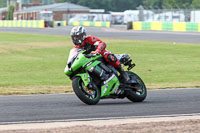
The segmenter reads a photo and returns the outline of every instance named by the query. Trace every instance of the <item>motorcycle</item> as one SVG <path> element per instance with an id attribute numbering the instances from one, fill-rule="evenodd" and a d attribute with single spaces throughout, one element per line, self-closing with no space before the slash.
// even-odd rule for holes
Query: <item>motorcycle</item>
<path id="1" fill-rule="evenodd" d="M 64 72 L 72 81 L 72 86 L 74 91 L 76 95 L 80 100 L 86 104 L 90 105 L 94 105 L 98 103 L 100 99 L 111 98 L 120 98 L 122 99 L 126 97 L 131 101 L 134 102 L 143 102 L 147 95 L 147 92 L 146 87 L 143 81 L 138 75 L 133 72 L 130 71 L 135 65 L 130 58 L 130 54 L 115 54 L 115 55 L 122 65 L 123 64 L 124 66 L 128 66 L 127 70 L 128 76 L 129 74 L 130 79 L 128 83 L 124 83 L 121 77 L 116 70 L 116 69 L 107 63 L 105 61 L 101 55 L 98 55 L 90 54 L 91 51 L 86 50 L 79 48 L 74 48 L 70 50 L 70 52 L 66 66 Z"/>

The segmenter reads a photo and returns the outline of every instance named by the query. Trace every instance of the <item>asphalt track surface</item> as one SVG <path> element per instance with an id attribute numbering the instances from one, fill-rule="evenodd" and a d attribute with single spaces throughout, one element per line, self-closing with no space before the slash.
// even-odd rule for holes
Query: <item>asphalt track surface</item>
<path id="1" fill-rule="evenodd" d="M 194 44 L 200 44 L 200 33 L 196 32 L 174 32 L 154 31 L 140 31 L 126 30 L 126 27 L 122 27 L 120 26 L 118 27 L 114 26 L 116 27 L 106 28 L 90 27 L 86 27 L 87 33 L 87 34 L 91 34 L 96 36 L 99 37 L 111 38 L 118 39 L 122 39 L 141 40 L 151 41 L 170 42 L 174 43 L 178 42 Z M 70 31 L 72 27 L 73 26 L 68 26 L 66 27 L 46 28 L 45 29 L 29 28 L 0 28 L 0 32 L 10 32 L 27 33 L 42 34 L 61 35 L 68 36 L 70 35 Z"/>
<path id="2" fill-rule="evenodd" d="M 167 116 L 180 115 L 200 114 L 200 89 L 195 89 L 189 88 L 187 89 L 178 89 L 160 90 L 156 90 L 148 91 L 148 95 L 145 101 L 141 103 L 133 103 L 126 99 L 107 99 L 101 100 L 99 104 L 92 106 L 86 105 L 79 100 L 74 94 L 65 94 L 43 95 L 19 96 L 0 96 L 0 124 L 22 123 L 35 122 L 50 122 L 63 121 L 86 120 L 99 119 L 122 118 L 147 117 Z M 126 39 L 143 40 L 149 40 L 167 42 L 181 42 L 195 44 L 200 44 L 200 33 L 167 32 L 138 31 L 127 31 L 123 28 L 101 28 L 87 27 L 88 34 L 92 34 L 99 37 L 116 38 Z M 62 27 L 42 29 L 18 28 L 0 28 L 0 32 L 8 32 L 27 33 L 42 34 L 65 35 L 69 35 L 72 27 L 68 26 L 69 27 Z"/>
<path id="3" fill-rule="evenodd" d="M 191 89 L 176 89 L 158 90 L 154 90 L 148 91 L 148 96 L 144 102 L 138 103 L 134 103 L 126 99 L 104 99 L 100 101 L 98 105 L 87 105 L 83 103 L 73 94 L 64 94 L 42 95 L 20 96 L 0 96 L 0 124 L 22 123 L 37 122 L 54 122 L 63 121 L 86 120 L 98 119 L 121 118 L 149 117 L 161 116 L 189 114 L 200 114 L 200 89 Z"/>

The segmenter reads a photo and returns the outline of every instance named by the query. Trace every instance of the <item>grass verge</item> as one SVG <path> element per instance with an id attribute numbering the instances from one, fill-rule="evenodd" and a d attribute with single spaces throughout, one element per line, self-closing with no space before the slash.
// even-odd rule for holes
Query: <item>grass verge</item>
<path id="1" fill-rule="evenodd" d="M 63 72 L 66 64 L 69 51 L 73 46 L 70 37 L 47 35 L 26 34 L 12 33 L 0 33 L 0 80 L 0 95 L 25 94 L 38 94 L 71 92 L 71 82 L 68 77 L 65 76 Z M 200 87 L 199 82 L 200 84 L 200 45 L 186 44 L 176 43 L 178 44 L 158 42 L 142 41 L 126 40 L 112 39 L 100 38 L 107 43 L 107 49 L 117 54 L 124 53 L 128 53 L 132 55 L 133 61 L 136 63 L 136 67 L 132 70 L 140 76 L 144 81 L 148 89 L 190 87 Z"/>

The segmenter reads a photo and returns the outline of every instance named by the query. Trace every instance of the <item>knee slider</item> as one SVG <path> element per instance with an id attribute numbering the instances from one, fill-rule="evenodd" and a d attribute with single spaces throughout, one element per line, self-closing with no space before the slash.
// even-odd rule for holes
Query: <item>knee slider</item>
<path id="1" fill-rule="evenodd" d="M 114 63 L 117 62 L 117 58 L 112 54 L 109 54 L 107 57 L 109 61 Z"/>

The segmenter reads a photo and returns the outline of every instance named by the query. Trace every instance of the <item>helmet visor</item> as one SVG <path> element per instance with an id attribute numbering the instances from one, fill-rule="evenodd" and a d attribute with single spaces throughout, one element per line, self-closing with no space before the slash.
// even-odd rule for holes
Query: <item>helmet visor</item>
<path id="1" fill-rule="evenodd" d="M 81 40 L 81 35 L 73 35 L 72 37 L 74 38 L 72 39 L 76 41 Z"/>

